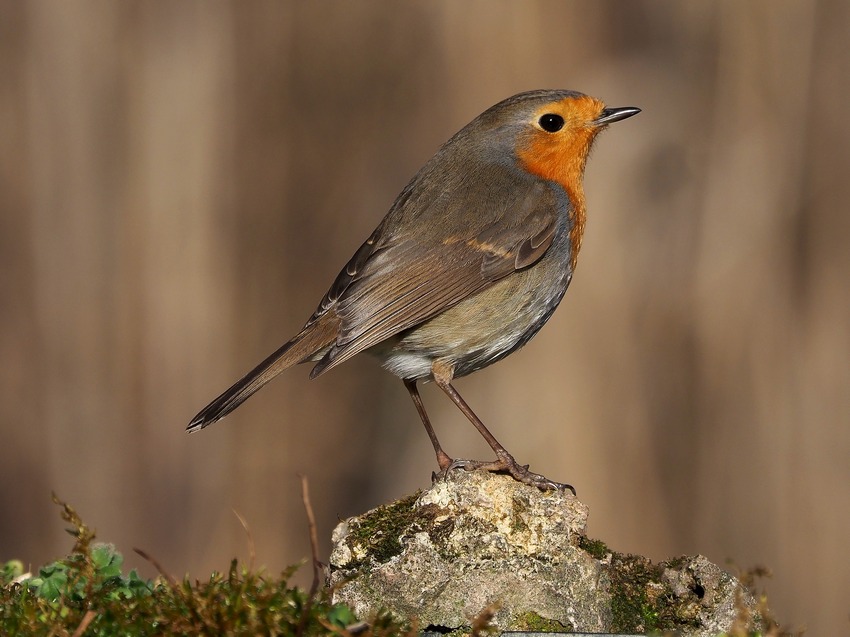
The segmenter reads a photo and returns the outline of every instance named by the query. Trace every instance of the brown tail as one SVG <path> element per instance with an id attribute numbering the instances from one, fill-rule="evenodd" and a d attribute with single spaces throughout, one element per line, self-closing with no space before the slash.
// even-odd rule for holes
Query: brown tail
<path id="1" fill-rule="evenodd" d="M 323 349 L 329 346 L 336 338 L 338 323 L 332 316 L 326 316 L 309 326 L 263 361 L 256 367 L 210 403 L 194 417 L 187 427 L 187 432 L 195 432 L 223 418 L 240 405 L 252 395 L 284 370 L 294 365 L 308 360 Z"/>

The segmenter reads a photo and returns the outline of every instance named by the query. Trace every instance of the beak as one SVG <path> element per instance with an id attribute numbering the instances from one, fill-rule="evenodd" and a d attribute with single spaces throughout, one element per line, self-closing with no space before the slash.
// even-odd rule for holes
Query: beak
<path id="1" fill-rule="evenodd" d="M 631 107 L 621 107 L 617 108 L 604 108 L 596 119 L 591 123 L 597 126 L 602 126 L 628 118 L 641 112 L 641 108 Z"/>

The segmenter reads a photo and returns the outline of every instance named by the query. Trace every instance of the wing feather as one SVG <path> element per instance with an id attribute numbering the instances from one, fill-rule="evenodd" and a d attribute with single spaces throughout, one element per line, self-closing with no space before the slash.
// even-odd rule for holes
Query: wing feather
<path id="1" fill-rule="evenodd" d="M 531 266 L 543 256 L 551 245 L 559 227 L 566 227 L 568 210 L 559 210 L 560 199 L 549 184 L 524 178 L 514 171 L 514 183 L 497 198 L 490 191 L 479 197 L 465 190 L 467 197 L 452 196 L 451 190 L 441 192 L 416 220 L 410 220 L 410 211 L 394 207 L 379 228 L 340 274 L 319 309 L 333 306 L 340 320 L 340 328 L 336 341 L 310 374 L 314 377 L 367 349 L 423 322 L 517 270 Z M 453 229 L 449 232 L 435 232 L 442 240 L 405 237 L 394 226 L 407 227 L 411 221 L 433 227 L 438 224 Z M 468 227 L 460 227 L 457 220 L 471 215 L 461 209 L 461 201 L 487 201 L 492 204 L 487 211 L 477 211 Z M 477 184 L 487 185 L 487 180 L 469 180 L 464 183 L 467 190 Z M 422 197 L 417 197 L 417 207 L 423 206 Z"/>

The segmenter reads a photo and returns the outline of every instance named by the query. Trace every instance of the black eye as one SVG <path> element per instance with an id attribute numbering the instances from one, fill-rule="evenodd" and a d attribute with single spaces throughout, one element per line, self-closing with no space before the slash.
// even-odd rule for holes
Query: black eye
<path id="1" fill-rule="evenodd" d="M 565 123 L 563 117 L 557 114 L 549 113 L 540 117 L 539 124 L 543 130 L 552 133 L 561 130 Z"/>

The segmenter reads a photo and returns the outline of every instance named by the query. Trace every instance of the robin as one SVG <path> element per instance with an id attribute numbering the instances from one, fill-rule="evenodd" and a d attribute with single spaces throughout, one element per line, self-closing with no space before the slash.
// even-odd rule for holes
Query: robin
<path id="1" fill-rule="evenodd" d="M 457 468 L 503 472 L 540 489 L 574 489 L 534 473 L 519 463 L 496 439 L 453 387 L 452 381 L 498 361 L 525 345 L 549 319 L 571 282 L 582 240 L 586 214 L 582 181 L 587 157 L 597 134 L 608 125 L 640 113 L 637 107 L 608 108 L 598 99 L 570 90 L 538 90 L 517 94 L 489 108 L 449 139 L 403 189 L 380 224 L 344 267 L 301 331 L 208 405 L 188 424 L 187 431 L 197 431 L 223 418 L 282 371 L 298 363 L 315 362 L 309 378 L 314 378 L 361 352 L 368 351 L 405 384 L 432 443 L 441 473 Z M 433 380 L 466 416 L 496 453 L 493 461 L 453 460 L 441 447 L 422 402 L 416 383 Z"/>

